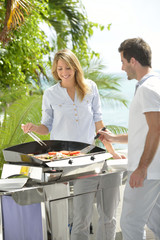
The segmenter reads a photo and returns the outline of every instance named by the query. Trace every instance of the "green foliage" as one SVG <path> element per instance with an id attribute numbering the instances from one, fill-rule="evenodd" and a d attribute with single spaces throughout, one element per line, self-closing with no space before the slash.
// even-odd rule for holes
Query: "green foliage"
<path id="1" fill-rule="evenodd" d="M 6 8 L 5 10 L 6 6 L 6 2 L 5 4 L 6 1 L 5 0 L 1 0 L 0 3 L 0 31 L 2 29 L 3 25 L 3 21 L 1 21 L 5 18 Z"/>
<path id="2" fill-rule="evenodd" d="M 90 49 L 88 45 L 88 39 L 92 36 L 94 32 L 94 28 L 98 28 L 102 31 L 105 30 L 109 30 L 109 26 L 110 24 L 106 27 L 100 24 L 95 23 L 88 21 L 87 14 L 81 0 L 48 0 L 48 15 L 41 14 L 43 19 L 50 27 L 51 25 L 51 30 L 55 29 L 54 30 L 52 35 L 53 45 L 56 44 L 56 49 L 69 48 L 73 50 L 76 54 L 79 59 L 86 59 L 89 63 L 89 59 L 95 56 L 99 57 L 99 54 Z M 56 38 L 54 37 L 56 32 Z M 50 34 L 51 36 L 51 31 Z"/>
<path id="3" fill-rule="evenodd" d="M 70 43 L 73 47 L 73 49 L 78 47 L 79 48 L 80 48 L 82 52 L 86 47 L 87 45 L 86 41 L 91 32 L 90 25 L 87 19 L 85 10 L 83 6 L 79 0 L 59 0 L 55 1 L 53 0 L 49 0 L 49 15 L 47 19 L 44 15 L 44 19 L 48 21 L 54 28 L 57 34 L 57 45 L 59 49 L 64 48 L 66 48 Z M 85 44 L 85 46 L 82 45 Z"/>
<path id="4" fill-rule="evenodd" d="M 96 58 L 94 58 L 90 60 L 89 64 L 88 66 L 84 60 L 82 63 L 83 67 L 84 75 L 86 79 L 91 79 L 96 82 L 96 83 L 98 87 L 101 98 L 102 101 L 106 104 L 121 104 L 126 106 L 127 107 L 128 106 L 128 102 L 124 97 L 119 91 L 120 84 L 119 83 L 120 78 L 109 74 L 104 72 L 105 66 L 100 62 L 102 61 Z"/>
<path id="5" fill-rule="evenodd" d="M 37 88 L 30 84 L 30 85 L 17 86 L 13 87 L 9 87 L 1 89 L 0 94 L 0 113 L 4 111 L 5 111 L 6 107 L 9 107 L 12 103 L 18 99 L 20 99 L 24 97 L 25 96 L 30 96 L 34 94 L 41 95 L 43 93 L 41 88 Z"/>
<path id="6" fill-rule="evenodd" d="M 48 81 L 54 85 L 54 80 L 51 76 L 50 72 L 52 55 L 57 50 L 65 47 L 72 49 L 80 60 L 84 70 L 85 77 L 91 79 L 97 83 L 102 98 L 106 101 L 120 102 L 127 106 L 127 101 L 120 96 L 119 91 L 119 79 L 104 73 L 104 66 L 99 59 L 100 55 L 88 47 L 88 39 L 93 35 L 95 27 L 102 30 L 110 30 L 111 24 L 105 26 L 88 21 L 87 14 L 80 0 L 29 0 L 32 6 L 30 11 L 30 15 L 24 14 L 24 22 L 15 29 L 8 33 L 7 39 L 7 43 L 0 42 L 0 112 L 5 109 L 3 123 L 0 124 L 0 169 L 4 161 L 2 150 L 10 146 L 33 140 L 21 130 L 21 123 L 31 122 L 38 124 L 41 118 L 42 82 Z M 6 13 L 6 6 L 7 0 L 1 0 L 0 5 L 0 33 L 4 26 L 4 21 Z M 121 127 L 112 126 L 111 130 L 128 130 Z M 51 31 L 47 34 L 43 26 L 48 26 Z M 43 139 L 49 139 L 49 135 L 43 137 Z M 108 88 L 108 92 L 102 90 Z"/>
<path id="7" fill-rule="evenodd" d="M 128 132 L 128 128 L 121 126 L 112 125 L 108 125 L 107 128 L 107 129 L 111 131 L 115 134 L 124 134 Z"/>
<path id="8" fill-rule="evenodd" d="M 43 31 L 40 30 L 39 25 L 40 20 L 38 17 L 38 13 L 33 12 L 33 14 L 27 17 L 25 23 L 15 30 L 11 32 L 9 36 L 10 40 L 5 46 L 0 45 L 0 87 L 19 85 L 25 84 L 30 82 L 31 80 L 36 82 L 39 80 L 38 75 L 39 70 L 39 66 L 43 66 L 43 59 L 44 55 L 50 51 L 50 47 L 46 36 Z"/>
<path id="9" fill-rule="evenodd" d="M 46 68 L 51 66 L 51 61 L 49 56 L 58 49 L 65 48 L 69 48 L 74 51 L 79 59 L 85 59 L 87 64 L 94 56 L 99 57 L 99 54 L 95 52 L 88 47 L 88 39 L 94 34 L 94 28 L 99 28 L 100 30 L 109 29 L 109 25 L 105 27 L 102 25 L 88 21 L 87 14 L 81 0 L 40 0 L 42 1 L 34 0 L 28 0 L 31 4 L 31 8 L 29 8 L 29 16 L 24 12 L 23 22 L 15 29 L 9 32 L 7 38 L 7 43 L 4 44 L 0 43 L 0 88 L 8 86 L 20 85 L 33 82 L 40 86 L 42 78 L 48 79 Z M 4 0 L 0 5 L 0 33 L 2 30 L 6 12 L 6 5 L 7 1 Z M 50 26 L 46 32 L 45 26 Z"/>
<path id="10" fill-rule="evenodd" d="M 101 99 L 103 104 L 105 104 L 106 108 L 108 106 L 110 106 L 114 104 L 115 107 L 119 107 L 120 105 L 123 106 L 128 107 L 128 100 L 126 100 L 122 94 L 117 91 L 111 91 L 108 89 L 104 90 L 106 91 L 102 90 L 98 91 L 100 92 Z"/>
<path id="11" fill-rule="evenodd" d="M 3 149 L 8 147 L 11 146 L 30 141 L 34 141 L 33 140 L 29 135 L 23 133 L 21 129 L 21 124 L 24 124 L 28 122 L 32 122 L 35 124 L 39 124 L 39 123 L 41 119 L 41 109 L 42 95 L 35 95 L 33 96 L 26 96 L 16 101 L 8 108 L 6 110 L 4 114 L 4 118 L 3 122 L 0 126 L 0 137 L 1 135 L 0 142 L 0 167 L 2 167 L 4 160 L 2 152 Z M 49 135 L 43 137 L 43 139 L 49 139 Z"/>

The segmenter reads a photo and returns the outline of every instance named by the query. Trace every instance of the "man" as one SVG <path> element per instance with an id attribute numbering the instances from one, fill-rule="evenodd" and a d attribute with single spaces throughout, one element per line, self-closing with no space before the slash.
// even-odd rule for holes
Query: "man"
<path id="1" fill-rule="evenodd" d="M 124 240 L 142 240 L 143 238 L 144 227 L 146 223 L 151 228 L 155 235 L 156 239 L 160 239 L 160 76 L 152 71 L 151 64 L 151 50 L 148 44 L 142 38 L 134 38 L 132 39 L 128 39 L 121 43 L 119 50 L 121 56 L 122 68 L 128 75 L 128 80 L 135 79 L 138 81 L 136 88 L 136 92 L 130 107 L 129 120 L 128 134 L 115 135 L 107 130 L 105 131 L 99 131 L 101 141 L 105 139 L 111 142 L 128 143 L 128 178 L 124 194 L 123 206 L 121 220 L 121 226 Z"/>

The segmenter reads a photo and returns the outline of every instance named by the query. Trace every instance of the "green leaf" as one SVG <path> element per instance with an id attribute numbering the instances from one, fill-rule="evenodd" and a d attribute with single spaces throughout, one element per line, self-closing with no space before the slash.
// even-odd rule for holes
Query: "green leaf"
<path id="1" fill-rule="evenodd" d="M 4 120 L 2 124 L 0 126 L 0 137 L 1 135 L 0 142 L 0 153 L 1 159 L 0 166 L 2 166 L 4 162 L 2 151 L 5 148 L 15 145 L 31 141 L 33 141 L 33 139 L 29 137 L 29 135 L 23 133 L 22 129 L 21 128 L 21 124 L 24 124 L 28 122 L 32 122 L 36 124 L 39 124 L 41 119 L 41 109 L 42 95 L 33 95 L 35 96 L 31 96 L 25 97 L 16 101 L 8 108 L 6 110 L 4 114 Z M 44 139 L 49 139 L 49 135 L 45 136 L 44 135 Z"/>

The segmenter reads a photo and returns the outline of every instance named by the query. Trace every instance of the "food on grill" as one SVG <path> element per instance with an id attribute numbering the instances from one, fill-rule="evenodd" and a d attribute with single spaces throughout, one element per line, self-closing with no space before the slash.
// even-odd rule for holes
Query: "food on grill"
<path id="1" fill-rule="evenodd" d="M 56 155 L 58 153 L 56 152 L 48 152 L 49 155 Z"/>
<path id="2" fill-rule="evenodd" d="M 79 151 L 72 151 L 68 154 L 71 156 L 76 156 L 85 155 L 83 154 Z"/>
<path id="3" fill-rule="evenodd" d="M 71 157 L 72 155 L 72 157 L 84 155 L 84 154 L 77 150 L 78 151 L 71 151 L 64 150 L 60 151 L 55 151 L 49 152 L 45 154 L 39 155 L 35 155 L 33 156 L 41 160 L 45 161 L 49 160 L 49 161 L 62 159 Z"/>
<path id="4" fill-rule="evenodd" d="M 60 154 L 68 156 L 77 156 L 82 155 L 80 151 L 71 151 L 61 150 L 63 151 L 54 152 L 56 151 L 52 152 L 48 152 L 49 155 L 57 155 L 58 154 L 59 155 Z"/>

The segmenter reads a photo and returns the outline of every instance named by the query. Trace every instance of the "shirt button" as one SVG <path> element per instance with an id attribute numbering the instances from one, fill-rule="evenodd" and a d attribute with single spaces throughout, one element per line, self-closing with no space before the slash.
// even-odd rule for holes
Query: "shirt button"
<path id="1" fill-rule="evenodd" d="M 61 105 L 60 103 L 59 107 L 63 106 Z"/>

